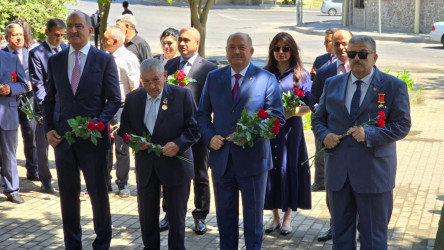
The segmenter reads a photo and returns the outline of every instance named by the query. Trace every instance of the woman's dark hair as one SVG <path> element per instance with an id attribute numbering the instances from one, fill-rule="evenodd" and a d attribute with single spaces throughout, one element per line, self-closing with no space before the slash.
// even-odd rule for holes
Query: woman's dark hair
<path id="1" fill-rule="evenodd" d="M 168 36 L 172 36 L 175 37 L 176 41 L 178 41 L 179 37 L 179 31 L 177 29 L 171 28 L 167 28 L 167 29 L 163 31 L 160 37 L 160 41 L 162 41 L 163 38 Z"/>
<path id="2" fill-rule="evenodd" d="M 304 76 L 302 64 L 302 61 L 300 57 L 300 52 L 298 46 L 292 36 L 288 33 L 284 32 L 279 32 L 281 33 L 276 34 L 272 40 L 269 47 L 268 54 L 268 60 L 266 65 L 264 68 L 269 71 L 276 71 L 278 62 L 274 56 L 274 49 L 279 41 L 283 41 L 290 49 L 290 65 L 293 69 L 294 81 L 296 84 L 296 86 L 299 86 L 300 82 L 304 80 Z"/>
<path id="3" fill-rule="evenodd" d="M 23 28 L 24 35 L 24 47 L 27 49 L 29 49 L 33 43 L 34 44 L 36 42 L 33 35 L 30 27 L 28 23 L 27 22 L 20 19 L 17 19 L 12 22 L 18 24 Z"/>

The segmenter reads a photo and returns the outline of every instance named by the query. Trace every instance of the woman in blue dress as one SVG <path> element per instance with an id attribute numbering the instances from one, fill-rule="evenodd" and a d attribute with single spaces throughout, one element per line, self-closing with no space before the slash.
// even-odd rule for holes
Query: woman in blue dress
<path id="1" fill-rule="evenodd" d="M 291 212 L 299 209 L 311 209 L 311 198 L 309 164 L 300 165 L 308 158 L 303 129 L 302 116 L 310 111 L 307 105 L 297 107 L 292 111 L 285 111 L 286 118 L 286 122 L 275 139 L 270 141 L 272 149 L 273 167 L 269 172 L 267 184 L 264 210 L 273 210 L 273 215 L 272 220 L 265 230 L 267 234 L 279 229 L 281 235 L 287 235 L 292 232 L 291 221 Z M 276 76 L 282 94 L 288 91 L 293 92 L 295 87 L 303 91 L 305 95 L 302 99 L 305 104 L 308 104 L 310 96 L 311 84 L 309 72 L 303 69 L 298 46 L 292 36 L 284 31 L 276 35 L 271 42 L 269 49 L 268 62 L 265 68 Z M 284 213 L 282 224 L 280 219 L 279 210 L 280 208 Z"/>

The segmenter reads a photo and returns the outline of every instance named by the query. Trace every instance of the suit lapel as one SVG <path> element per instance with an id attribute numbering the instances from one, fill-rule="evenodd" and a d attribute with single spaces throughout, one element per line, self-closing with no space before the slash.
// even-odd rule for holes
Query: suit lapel
<path id="1" fill-rule="evenodd" d="M 192 79 L 194 75 L 198 72 L 202 62 L 202 58 L 199 56 L 198 55 L 193 63 L 192 67 L 190 69 L 190 71 L 189 71 L 187 76 L 191 77 Z"/>
<path id="2" fill-rule="evenodd" d="M 153 136 L 165 117 L 167 116 L 168 108 L 165 110 L 162 109 L 163 103 L 164 99 L 165 100 L 169 103 L 171 103 L 174 101 L 174 97 L 175 96 L 171 95 L 171 87 L 168 83 L 164 83 L 164 86 L 161 99 L 160 100 L 159 107 L 156 120 L 155 125 L 153 129 Z"/>
<path id="3" fill-rule="evenodd" d="M 242 97 L 248 93 L 249 89 L 254 83 L 256 74 L 255 66 L 251 64 L 250 65 L 244 77 L 243 78 L 242 83 L 239 89 L 239 91 L 235 100 L 234 101 L 234 106 L 238 105 L 239 101 L 243 99 Z M 231 81 L 231 77 L 230 75 L 230 79 Z M 230 86 L 231 88 L 231 83 Z"/>
<path id="4" fill-rule="evenodd" d="M 140 117 L 139 121 L 138 119 L 139 125 L 139 126 L 141 129 L 142 127 L 145 132 L 149 133 L 149 131 L 146 126 L 144 118 L 145 118 L 146 103 L 147 97 L 147 93 L 144 89 L 144 91 L 140 91 L 140 97 L 135 100 L 138 102 L 136 106 L 141 108 L 136 109 L 134 112 L 136 113 L 136 117 Z"/>
<path id="5" fill-rule="evenodd" d="M 344 100 L 341 102 L 342 104 L 340 107 L 341 111 L 348 117 L 350 117 L 349 113 L 346 106 L 345 101 L 348 80 L 350 76 L 350 73 L 346 73 L 342 75 L 340 75 L 339 80 L 332 84 L 338 84 L 340 85 L 338 89 L 339 89 L 339 91 L 338 96 L 339 100 Z"/>
<path id="6" fill-rule="evenodd" d="M 62 51 L 57 54 L 57 58 L 56 63 L 58 67 L 59 65 L 62 67 L 58 73 L 58 74 L 62 74 L 63 80 L 62 82 L 65 84 L 66 82 L 66 87 L 71 91 L 69 91 L 71 94 L 73 98 L 74 96 L 74 94 L 72 92 L 71 84 L 69 80 L 68 71 L 68 61 L 69 49 Z M 56 72 L 53 73 L 57 74 Z"/>

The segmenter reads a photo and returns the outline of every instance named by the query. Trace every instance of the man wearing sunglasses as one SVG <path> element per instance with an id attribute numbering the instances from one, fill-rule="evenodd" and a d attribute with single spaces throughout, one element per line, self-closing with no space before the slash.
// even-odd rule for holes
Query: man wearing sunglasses
<path id="1" fill-rule="evenodd" d="M 345 30 L 337 30 L 333 35 L 333 49 L 337 59 L 336 62 L 322 67 L 317 72 L 312 85 L 310 103 L 309 107 L 314 113 L 323 91 L 325 81 L 329 78 L 338 75 L 345 73 L 349 71 L 349 59 L 347 55 L 347 48 L 349 41 L 352 37 L 352 32 Z M 323 153 L 318 153 L 323 146 L 322 142 L 317 139 L 315 134 L 315 140 L 316 152 L 319 156 L 315 160 L 315 173 L 314 182 L 312 186 L 312 190 L 313 192 L 325 190 L 325 170 Z M 318 241 L 327 241 L 332 239 L 332 231 L 331 228 L 329 230 L 318 237 Z M 328 199 L 327 201 L 327 207 L 328 205 Z"/>
<path id="2" fill-rule="evenodd" d="M 355 36 L 349 42 L 347 50 L 351 71 L 352 72 L 326 79 L 324 91 L 312 120 L 313 129 L 317 137 L 329 149 L 325 152 L 326 174 L 326 185 L 332 218 L 333 230 L 333 249 L 356 249 L 356 229 L 359 222 L 360 249 L 387 249 L 388 233 L 388 224 L 391 216 L 393 204 L 393 189 L 395 184 L 396 162 L 396 142 L 407 135 L 411 126 L 409 99 L 406 83 L 380 71 L 374 66 L 378 58 L 375 41 L 370 36 Z M 360 125 L 378 116 L 381 111 L 385 114 L 385 124 L 364 126 Z M 340 139 L 344 132 L 348 135 Z"/>

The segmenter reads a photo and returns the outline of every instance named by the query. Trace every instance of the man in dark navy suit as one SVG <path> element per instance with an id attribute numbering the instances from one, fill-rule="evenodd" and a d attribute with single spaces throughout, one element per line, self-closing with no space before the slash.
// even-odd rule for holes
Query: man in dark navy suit
<path id="1" fill-rule="evenodd" d="M 30 120 L 24 112 L 18 109 L 19 116 L 19 120 L 23 141 L 24 153 L 26 161 L 25 166 L 27 170 L 27 179 L 34 181 L 38 181 L 37 156 L 37 152 L 35 136 L 37 120 L 32 119 Z M 13 53 L 13 54 L 17 55 L 25 71 L 26 82 L 29 82 L 29 68 L 28 63 L 29 51 L 24 46 L 24 41 L 23 28 L 18 24 L 13 23 L 7 26 L 5 29 L 6 36 L 5 37 L 8 42 L 8 46 L 3 49 L 4 51 Z M 32 86 L 32 90 L 25 94 L 34 109 L 36 108 L 35 103 L 35 97 L 34 90 L 35 86 Z M 18 107 L 21 107 L 25 105 L 24 100 L 18 99 Z"/>
<path id="2" fill-rule="evenodd" d="M 324 45 L 327 52 L 327 53 L 324 54 L 317 57 L 316 58 L 314 62 L 310 73 L 311 77 L 312 82 L 313 81 L 316 74 L 316 71 L 322 67 L 330 64 L 336 61 L 336 57 L 334 52 L 333 43 L 333 35 L 338 29 L 334 28 L 330 28 L 325 31 Z"/>
<path id="3" fill-rule="evenodd" d="M 185 249 L 184 239 L 185 235 L 185 220 L 191 180 L 194 176 L 193 164 L 174 157 L 178 154 L 190 160 L 194 158 L 190 148 L 200 137 L 195 115 L 196 107 L 189 89 L 165 83 L 167 74 L 160 60 L 154 58 L 143 61 L 140 67 L 142 84 L 144 88 L 140 88 L 131 92 L 127 95 L 125 105 L 122 113 L 119 134 L 123 137 L 126 132 L 142 137 L 144 133 L 151 135 L 151 143 L 145 142 L 140 145 L 140 151 L 135 154 L 136 174 L 139 215 L 143 242 L 146 249 L 160 249 L 160 239 L 159 218 L 160 187 L 162 184 L 170 225 L 168 237 L 168 249 Z M 153 152 L 147 153 L 146 149 L 150 147 L 152 143 L 162 145 L 162 155 L 158 156 Z"/>
<path id="4" fill-rule="evenodd" d="M 187 76 L 196 80 L 196 82 L 191 83 L 186 87 L 190 89 L 196 104 L 198 106 L 202 91 L 208 72 L 217 68 L 215 64 L 199 56 L 198 51 L 200 40 L 200 34 L 198 30 L 192 27 L 188 27 L 181 30 L 179 36 L 179 48 L 180 56 L 172 59 L 168 61 L 165 67 L 169 75 L 173 74 L 180 69 L 184 70 Z M 205 219 L 209 212 L 210 204 L 210 194 L 208 170 L 208 160 L 209 150 L 203 141 L 199 140 L 192 148 L 193 153 L 195 177 L 193 180 L 194 200 L 195 208 L 192 213 L 195 224 L 194 230 L 196 234 L 205 234 L 207 230 Z M 165 226 L 165 219 L 163 219 L 161 225 L 161 231 Z M 166 214 L 166 220 L 168 219 Z"/>
<path id="5" fill-rule="evenodd" d="M 97 236 L 92 245 L 93 249 L 109 249 L 111 238 L 111 220 L 107 181 L 106 153 L 110 146 L 110 137 L 108 123 L 120 107 L 120 93 L 117 68 L 112 56 L 91 46 L 89 40 L 93 30 L 89 16 L 83 12 L 77 11 L 70 14 L 67 19 L 67 35 L 70 47 L 49 58 L 48 65 L 48 83 L 47 94 L 43 102 L 43 118 L 47 140 L 54 150 L 60 195 L 65 245 L 66 249 L 82 249 L 82 231 L 80 221 L 80 205 L 79 196 L 81 188 L 80 184 L 80 169 L 83 173 L 87 190 L 90 197 L 93 211 L 94 230 Z M 88 139 L 75 138 L 75 142 L 71 145 L 62 137 L 65 133 L 72 130 L 67 121 L 77 116 L 91 117 L 94 122 L 102 122 L 106 125 L 96 146 Z"/>
<path id="6" fill-rule="evenodd" d="M 349 59 L 347 56 L 347 48 L 349 40 L 352 38 L 352 33 L 346 30 L 337 30 L 333 36 L 333 48 L 337 58 L 336 62 L 325 66 L 318 70 L 313 83 L 309 106 L 312 111 L 315 112 L 320 98 L 322 94 L 325 82 L 328 78 L 345 73 L 349 71 Z M 312 186 L 312 191 L 325 190 L 325 175 L 324 154 L 321 152 L 315 160 L 315 174 L 314 183 Z M 326 241 L 332 239 L 332 228 L 318 237 L 318 241 Z M 315 134 L 315 139 L 316 151 L 319 152 L 323 146 L 322 142 L 317 139 Z M 329 209 L 328 197 L 326 197 L 327 202 L 327 206 Z"/>
<path id="7" fill-rule="evenodd" d="M 66 31 L 66 25 L 61 19 L 51 19 L 47 22 L 45 31 L 46 39 L 41 44 L 29 52 L 29 71 L 30 79 L 35 89 L 34 88 L 36 101 L 37 111 L 42 111 L 42 103 L 46 93 L 46 89 L 48 86 L 48 76 L 47 65 L 49 57 L 57 53 L 68 46 L 66 44 L 62 43 L 63 37 Z M 41 122 L 38 122 L 36 128 L 36 138 L 38 161 L 38 170 L 39 178 L 42 184 L 41 187 L 41 191 L 47 193 L 53 193 L 54 191 L 51 183 L 52 177 L 49 167 L 48 156 L 48 143 L 45 136 L 43 125 Z"/>

